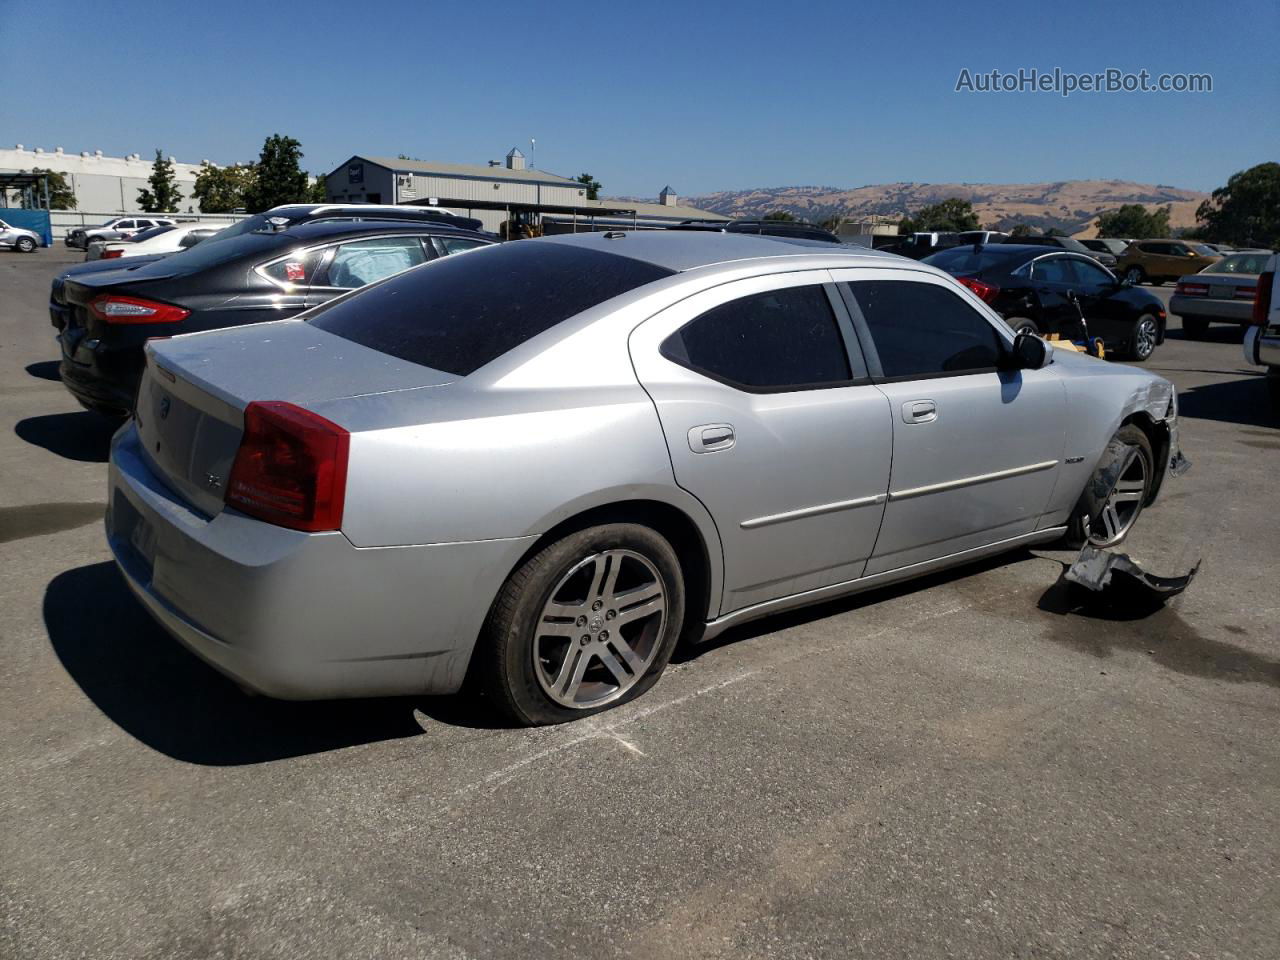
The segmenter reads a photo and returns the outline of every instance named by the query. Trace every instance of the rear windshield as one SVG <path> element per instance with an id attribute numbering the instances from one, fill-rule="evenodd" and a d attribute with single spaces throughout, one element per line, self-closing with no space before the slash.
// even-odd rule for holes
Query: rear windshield
<path id="1" fill-rule="evenodd" d="M 971 275 L 997 266 L 1002 269 L 1007 268 L 1020 259 L 1024 258 L 1028 255 L 1021 251 L 1003 249 L 999 246 L 983 246 L 975 251 L 974 246 L 964 245 L 941 251 L 926 258 L 922 261 L 954 275 Z"/>
<path id="2" fill-rule="evenodd" d="M 162 235 L 177 228 L 171 225 L 161 225 L 155 227 L 149 228 L 134 235 L 131 240 L 136 243 L 158 236 Z"/>
<path id="3" fill-rule="evenodd" d="M 634 259 L 554 242 L 516 241 L 444 258 L 401 274 L 319 309 L 309 320 L 316 327 L 392 356 L 463 377 L 540 333 L 589 308 L 645 284 L 673 274 L 669 270 Z"/>

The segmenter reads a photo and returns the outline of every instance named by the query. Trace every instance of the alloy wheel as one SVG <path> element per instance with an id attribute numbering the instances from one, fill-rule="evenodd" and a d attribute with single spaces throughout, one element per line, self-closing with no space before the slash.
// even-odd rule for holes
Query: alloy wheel
<path id="1" fill-rule="evenodd" d="M 1137 447 L 1131 447 L 1117 481 L 1096 520 L 1091 524 L 1088 537 L 1090 544 L 1096 547 L 1107 547 L 1119 542 L 1129 532 L 1141 511 L 1147 490 L 1148 466 L 1146 459 Z"/>
<path id="2" fill-rule="evenodd" d="M 1158 335 L 1157 325 L 1154 319 L 1150 317 L 1142 317 L 1136 325 L 1134 337 L 1134 352 L 1138 359 L 1146 359 L 1152 354 L 1155 348 Z"/>
<path id="3" fill-rule="evenodd" d="M 657 655 L 667 616 L 667 587 L 658 569 L 648 558 L 632 550 L 615 549 L 593 554 L 574 565 L 554 586 L 540 614 L 533 646 L 534 672 L 543 691 L 556 703 L 572 709 L 590 709 L 620 698 L 644 676 Z"/>
<path id="4" fill-rule="evenodd" d="M 1143 277 L 1143 272 L 1138 268 L 1134 267 L 1127 270 L 1125 277 L 1131 284 L 1136 285 L 1141 284 Z"/>

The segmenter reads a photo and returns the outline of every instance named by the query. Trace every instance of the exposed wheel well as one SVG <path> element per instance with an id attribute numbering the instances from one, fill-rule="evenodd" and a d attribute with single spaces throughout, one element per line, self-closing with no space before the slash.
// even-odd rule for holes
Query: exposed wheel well
<path id="1" fill-rule="evenodd" d="M 1168 427 L 1162 422 L 1158 422 L 1143 410 L 1129 416 L 1122 421 L 1121 426 L 1133 424 L 1143 431 L 1151 445 L 1155 462 L 1154 467 L 1155 474 L 1150 495 L 1146 503 L 1147 506 L 1154 501 L 1162 485 L 1170 455 L 1170 437 Z"/>
<path id="2" fill-rule="evenodd" d="M 623 522 L 640 524 L 655 530 L 670 542 L 680 561 L 685 583 L 686 617 L 682 639 L 695 635 L 702 627 L 710 602 L 711 562 L 708 546 L 694 521 L 678 508 L 662 502 L 649 500 L 630 500 L 599 506 L 565 519 L 539 537 L 512 568 L 517 569 L 529 558 L 549 545 L 578 530 L 602 524 Z"/>

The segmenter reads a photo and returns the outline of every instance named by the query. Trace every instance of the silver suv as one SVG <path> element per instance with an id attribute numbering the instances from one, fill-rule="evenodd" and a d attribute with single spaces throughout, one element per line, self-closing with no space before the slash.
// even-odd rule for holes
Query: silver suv
<path id="1" fill-rule="evenodd" d="M 104 241 L 120 240 L 156 226 L 170 226 L 176 223 L 174 219 L 166 217 L 140 217 L 135 216 L 114 218 L 100 225 L 89 227 L 79 227 L 69 230 L 64 240 L 67 246 L 86 250 L 91 242 Z"/>

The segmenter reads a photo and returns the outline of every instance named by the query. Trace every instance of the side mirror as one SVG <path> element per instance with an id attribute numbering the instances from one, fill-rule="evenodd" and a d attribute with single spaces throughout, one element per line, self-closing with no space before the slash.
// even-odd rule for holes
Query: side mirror
<path id="1" fill-rule="evenodd" d="M 1045 341 L 1033 334 L 1021 333 L 1015 338 L 1013 349 L 1013 364 L 1016 369 L 1040 369 L 1047 365 L 1049 358 L 1049 348 Z"/>

